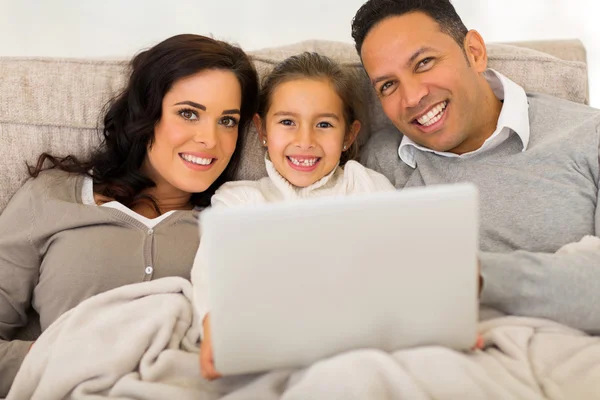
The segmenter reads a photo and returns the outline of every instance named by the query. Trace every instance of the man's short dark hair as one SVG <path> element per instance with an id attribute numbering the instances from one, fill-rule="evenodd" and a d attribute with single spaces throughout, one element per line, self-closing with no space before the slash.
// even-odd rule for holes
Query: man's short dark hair
<path id="1" fill-rule="evenodd" d="M 429 16 L 439 24 L 441 31 L 452 37 L 464 51 L 464 40 L 468 31 L 455 9 L 449 0 L 369 0 L 359 8 L 352 22 L 352 34 L 357 52 L 360 55 L 363 43 L 366 36 L 374 26 L 383 20 L 389 17 L 402 15 L 413 12 L 421 12 Z"/>

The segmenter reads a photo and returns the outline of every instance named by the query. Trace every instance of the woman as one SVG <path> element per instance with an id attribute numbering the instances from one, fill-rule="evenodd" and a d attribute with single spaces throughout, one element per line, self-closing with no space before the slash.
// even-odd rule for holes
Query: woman
<path id="1" fill-rule="evenodd" d="M 47 154 L 41 154 L 36 167 L 29 167 L 32 178 L 17 192 L 0 217 L 0 397 L 5 396 L 16 373 L 32 342 L 12 340 L 17 330 L 27 324 L 27 315 L 31 308 L 39 313 L 42 331 L 62 314 L 90 296 L 124 285 L 169 276 L 180 276 L 188 279 L 199 241 L 197 226 L 197 210 L 210 204 L 210 197 L 221 184 L 231 179 L 238 165 L 244 132 L 257 108 L 258 81 L 256 71 L 243 51 L 226 43 L 196 35 L 179 35 L 166 40 L 133 58 L 127 87 L 112 103 L 105 114 L 102 146 L 88 161 L 80 162 L 73 157 L 57 158 Z M 43 164 L 48 161 L 52 167 L 44 169 Z"/>

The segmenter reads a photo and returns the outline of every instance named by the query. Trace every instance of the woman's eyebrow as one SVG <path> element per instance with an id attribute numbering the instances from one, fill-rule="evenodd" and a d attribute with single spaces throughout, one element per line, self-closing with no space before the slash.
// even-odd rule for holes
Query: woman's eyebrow
<path id="1" fill-rule="evenodd" d="M 176 103 L 173 105 L 187 105 L 206 111 L 206 106 L 203 105 L 192 101 L 184 101 Z"/>

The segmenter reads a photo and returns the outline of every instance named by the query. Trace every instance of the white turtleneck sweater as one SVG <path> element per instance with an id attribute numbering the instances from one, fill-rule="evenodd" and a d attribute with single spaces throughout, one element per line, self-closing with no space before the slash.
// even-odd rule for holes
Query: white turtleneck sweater
<path id="1" fill-rule="evenodd" d="M 385 176 L 365 167 L 356 161 L 348 161 L 343 168 L 338 166 L 330 173 L 310 186 L 304 187 L 297 187 L 288 182 L 274 167 L 271 161 L 267 157 L 265 160 L 268 176 L 257 181 L 238 181 L 226 183 L 217 190 L 211 201 L 213 207 L 225 206 L 230 207 L 242 205 L 267 203 L 299 199 L 332 196 L 341 196 L 395 190 L 395 188 Z M 191 275 L 194 291 L 194 304 L 197 315 L 202 322 L 210 308 L 208 302 L 207 268 L 204 259 L 202 240 L 200 240 L 200 245 L 193 264 Z"/>

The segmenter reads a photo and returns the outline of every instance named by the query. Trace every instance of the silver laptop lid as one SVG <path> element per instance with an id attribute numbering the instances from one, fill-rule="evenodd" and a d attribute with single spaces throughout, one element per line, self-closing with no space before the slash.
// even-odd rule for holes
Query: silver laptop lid
<path id="1" fill-rule="evenodd" d="M 208 210 L 201 214 L 201 240 L 206 249 L 215 367 L 223 374 L 247 373 L 283 367 L 304 366 L 324 357 L 356 348 L 375 348 L 390 351 L 412 346 L 438 344 L 457 349 L 469 349 L 475 342 L 478 305 L 477 292 L 478 210 L 477 190 L 471 183 L 406 189 L 401 191 L 336 198 L 329 198 Z"/>

